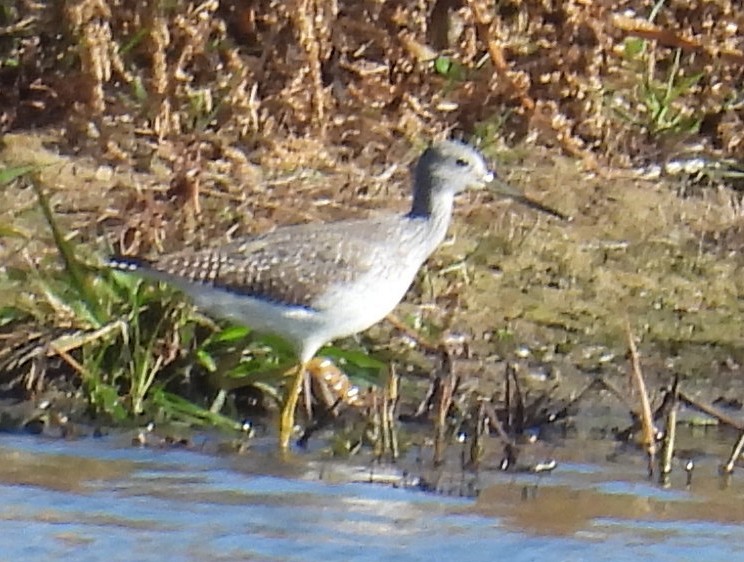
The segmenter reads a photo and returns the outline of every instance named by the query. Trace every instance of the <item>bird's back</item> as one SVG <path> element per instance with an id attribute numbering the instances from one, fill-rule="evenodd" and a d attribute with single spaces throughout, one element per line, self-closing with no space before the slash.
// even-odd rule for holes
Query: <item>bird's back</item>
<path id="1" fill-rule="evenodd" d="M 137 269 L 146 276 L 172 283 L 189 293 L 189 285 L 203 285 L 280 304 L 312 309 L 324 306 L 324 295 L 330 290 L 340 287 L 356 287 L 358 283 L 369 284 L 368 277 L 377 278 L 380 289 L 391 276 L 407 276 L 408 285 L 428 253 L 412 252 L 410 247 L 422 229 L 403 216 L 385 216 L 380 218 L 283 227 L 261 235 L 242 238 L 220 247 L 174 253 L 149 261 L 119 257 L 112 260 L 115 265 Z"/>

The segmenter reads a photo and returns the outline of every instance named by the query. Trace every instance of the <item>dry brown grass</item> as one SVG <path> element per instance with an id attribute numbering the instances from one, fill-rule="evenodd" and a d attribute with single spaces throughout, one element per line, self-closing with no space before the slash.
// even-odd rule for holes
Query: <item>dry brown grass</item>
<path id="1" fill-rule="evenodd" d="M 596 157 L 616 164 L 648 159 L 649 149 L 663 158 L 674 154 L 690 135 L 681 130 L 655 136 L 640 88 L 643 80 L 666 83 L 676 55 L 681 60 L 680 78 L 704 74 L 670 105 L 700 121 L 700 140 L 707 150 L 724 156 L 743 157 L 741 85 L 744 71 L 744 12 L 731 1 L 658 3 L 658 10 L 645 2 L 506 2 L 442 0 L 371 3 L 320 0 L 177 3 L 169 5 L 118 0 L 60 0 L 49 3 L 14 2 L 5 11 L 3 61 L 1 72 L 4 129 L 17 129 L 51 121 L 78 130 L 72 144 L 97 144 L 101 151 L 121 157 L 132 151 L 118 137 L 130 130 L 170 143 L 184 133 L 207 137 L 216 132 L 226 144 L 276 143 L 294 135 L 324 135 L 330 146 L 344 145 L 357 154 L 375 142 L 383 146 L 400 136 L 413 143 L 454 128 L 472 134 L 480 124 L 499 121 L 498 135 L 513 142 L 532 135 L 538 143 L 556 145 L 594 166 Z M 445 60 L 460 69 L 445 76 L 435 71 L 434 60 Z M 612 107 L 617 105 L 638 122 L 620 119 Z"/>

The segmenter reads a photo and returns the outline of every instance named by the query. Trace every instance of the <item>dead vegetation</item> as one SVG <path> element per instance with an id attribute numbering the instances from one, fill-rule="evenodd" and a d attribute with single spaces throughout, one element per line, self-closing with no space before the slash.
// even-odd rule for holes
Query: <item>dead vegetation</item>
<path id="1" fill-rule="evenodd" d="M 578 218 L 570 232 L 535 241 L 548 227 L 505 214 L 496 220 L 476 203 L 467 211 L 472 224 L 495 226 L 474 249 L 448 251 L 425 271 L 415 297 L 439 308 L 417 316 L 416 330 L 438 341 L 469 314 L 476 367 L 483 370 L 484 358 L 513 356 L 516 332 L 550 366 L 550 355 L 564 357 L 585 372 L 621 364 L 603 357 L 624 352 L 625 317 L 637 318 L 646 345 L 657 345 L 656 373 L 679 367 L 698 374 L 720 360 L 715 372 L 738 373 L 742 362 L 738 266 L 708 254 L 734 252 L 740 247 L 740 205 L 728 191 L 670 205 L 657 184 L 607 185 L 603 178 L 635 177 L 639 167 L 649 178 L 680 170 L 715 185 L 739 186 L 744 170 L 744 11 L 735 1 L 513 1 L 443 0 L 354 2 L 338 0 L 155 2 L 124 0 L 13 1 L 0 6 L 0 125 L 7 155 L 62 153 L 39 172 L 75 242 L 106 241 L 124 253 L 143 253 L 206 244 L 281 224 L 342 217 L 352 199 L 356 207 L 403 206 L 405 166 L 433 136 L 465 135 L 519 167 L 528 152 L 547 164 L 521 173 L 524 181 L 551 195 Z M 475 438 L 471 458 L 478 459 L 478 437 L 507 420 L 504 432 L 526 425 L 524 414 L 544 415 L 542 398 L 527 403 L 513 387 L 504 393 L 505 410 L 485 399 L 482 388 L 464 390 L 444 375 L 416 416 L 434 415 L 441 440 L 458 399 Z M 55 354 L 50 346 L 70 331 L 106 328 L 77 325 L 73 314 L 60 305 L 53 333 L 25 338 L 38 343 L 35 356 L 21 344 L 32 390 L 39 391 L 44 368 L 76 372 L 79 356 Z M 393 384 L 370 395 L 371 428 L 386 455 L 397 449 L 390 434 L 390 412 L 398 390 Z M 0 247 L 9 266 L 44 270 L 50 263 L 48 244 L 35 240 Z M 583 186 L 554 184 L 578 178 L 560 171 L 578 163 L 594 177 Z M 191 348 L 168 358 L 178 366 L 210 347 L 191 342 Z M 16 208 L 29 209 L 28 190 L 4 191 Z M 24 132 L 38 128 L 41 148 L 24 146 Z M 2 362 L 24 333 L 18 329 L 0 355 Z M 365 440 L 357 434 L 339 446 L 348 452 Z M 27 234 L 40 228 L 31 221 L 21 224 Z M 637 222 L 635 231 L 620 219 L 629 215 Z M 402 340 L 407 324 L 402 324 L 392 333 Z M 589 338 L 597 343 L 597 353 L 587 352 Z M 494 294 L 499 296 L 499 314 L 493 315 Z M 700 351 L 713 346 L 727 357 Z M 309 425 L 308 437 L 324 425 Z M 469 271 L 464 257 L 480 269 Z"/>
<path id="2" fill-rule="evenodd" d="M 498 138 L 513 143 L 527 137 L 583 158 L 587 165 L 661 162 L 689 149 L 688 142 L 694 140 L 696 152 L 715 158 L 742 158 L 744 47 L 744 15 L 734 2 L 627 1 L 505 2 L 446 0 L 419 2 L 351 2 L 324 0 L 176 3 L 91 0 L 72 0 L 38 3 L 21 0 L 5 4 L 0 15 L 0 82 L 2 86 L 0 122 L 5 131 L 49 124 L 67 128 L 70 149 L 89 148 L 112 160 L 133 162 L 133 138 L 159 152 L 187 135 L 224 146 L 270 146 L 292 136 L 321 137 L 327 146 L 343 146 L 353 155 L 387 146 L 396 139 L 418 143 L 452 128 L 493 143 Z"/>
<path id="3" fill-rule="evenodd" d="M 739 185 L 742 175 L 743 142 L 744 14 L 732 1 L 688 2 L 508 2 L 433 0 L 415 2 L 271 1 L 136 2 L 129 0 L 60 0 L 45 3 L 17 0 L 0 8 L 0 132 L 52 127 L 58 151 L 89 156 L 118 170 L 151 175 L 155 195 L 140 177 L 111 186 L 122 188 L 128 224 L 109 224 L 122 232 L 119 243 L 121 251 L 163 250 L 163 241 L 200 243 L 213 237 L 204 227 L 195 232 L 205 193 L 219 204 L 236 204 L 233 217 L 214 217 L 208 203 L 200 226 L 224 231 L 234 216 L 247 216 L 255 231 L 279 221 L 277 199 L 289 204 L 292 193 L 267 185 L 261 171 L 283 176 L 307 169 L 345 173 L 364 193 L 402 175 L 397 163 L 411 161 L 418 149 L 436 135 L 464 135 L 503 152 L 510 147 L 549 146 L 581 161 L 585 168 L 607 175 L 609 166 L 641 166 L 651 174 L 686 173 L 719 184 Z M 343 205 L 344 191 L 334 197 Z M 291 222 L 315 217 L 290 217 Z"/>

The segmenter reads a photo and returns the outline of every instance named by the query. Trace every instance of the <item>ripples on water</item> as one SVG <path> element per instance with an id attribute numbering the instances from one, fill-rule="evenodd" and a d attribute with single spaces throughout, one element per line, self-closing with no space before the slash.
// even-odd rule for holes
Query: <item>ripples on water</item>
<path id="1" fill-rule="evenodd" d="M 244 456 L 220 457 L 188 452 L 131 448 L 111 438 L 65 442 L 2 434 L 0 438 L 0 525 L 0 560 L 152 561 L 159 560 L 320 560 L 325 561 L 436 560 L 509 561 L 548 560 L 744 560 L 744 501 L 741 484 L 720 490 L 720 481 L 712 477 L 688 490 L 682 485 L 666 491 L 643 479 L 643 473 L 632 467 L 636 480 L 628 480 L 627 469 L 566 463 L 550 476 L 481 474 L 482 494 L 476 499 L 448 497 L 349 480 L 350 466 L 304 460 L 301 454 L 293 463 L 268 462 L 256 452 Z"/>

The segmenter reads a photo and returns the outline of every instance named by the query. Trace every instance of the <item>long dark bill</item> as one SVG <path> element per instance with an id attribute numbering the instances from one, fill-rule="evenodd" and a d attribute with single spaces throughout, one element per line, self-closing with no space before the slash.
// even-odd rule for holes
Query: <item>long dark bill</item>
<path id="1" fill-rule="evenodd" d="M 488 185 L 487 187 L 500 195 L 507 197 L 530 208 L 544 213 L 564 221 L 570 221 L 571 217 L 526 196 L 518 190 L 510 185 L 495 177 Z"/>

